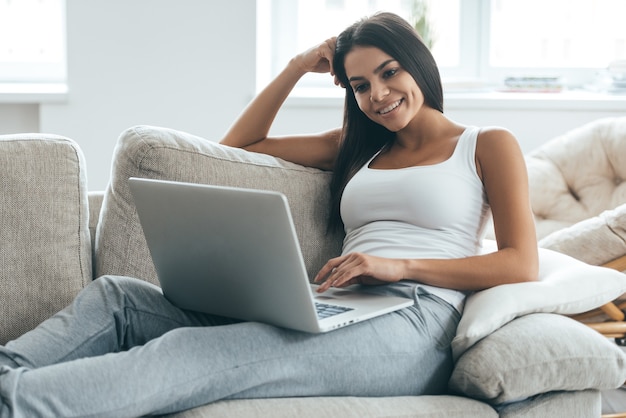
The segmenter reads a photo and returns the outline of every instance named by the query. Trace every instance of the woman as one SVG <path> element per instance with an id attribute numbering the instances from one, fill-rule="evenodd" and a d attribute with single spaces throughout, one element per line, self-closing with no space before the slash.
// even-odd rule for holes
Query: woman
<path id="1" fill-rule="evenodd" d="M 329 260 L 314 280 L 320 283 L 319 291 L 361 283 L 366 291 L 407 295 L 416 301 L 411 307 L 322 335 L 311 335 L 265 325 L 180 310 L 168 303 L 157 288 L 141 281 L 117 277 L 102 277 L 85 288 L 71 306 L 0 350 L 0 417 L 52 414 L 58 416 L 131 416 L 178 411 L 222 399 L 298 396 L 390 396 L 444 393 L 452 367 L 450 345 L 462 309 L 464 292 L 503 284 L 537 279 L 537 252 L 524 161 L 514 136 L 502 129 L 465 127 L 444 117 L 441 84 L 434 60 L 410 25 L 393 14 L 380 14 L 356 23 L 338 36 L 295 57 L 242 114 L 223 139 L 224 144 L 273 155 L 301 164 L 333 171 L 331 227 L 345 227 L 346 235 L 342 256 Z M 320 134 L 277 138 L 267 137 L 273 119 L 294 85 L 306 72 L 328 72 L 347 90 L 343 128 Z M 499 251 L 486 255 L 477 255 L 489 208 L 493 216 Z"/>

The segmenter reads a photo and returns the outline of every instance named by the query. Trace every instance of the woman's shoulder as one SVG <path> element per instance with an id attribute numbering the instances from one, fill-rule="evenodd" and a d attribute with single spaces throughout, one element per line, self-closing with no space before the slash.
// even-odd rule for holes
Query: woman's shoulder
<path id="1" fill-rule="evenodd" d="M 511 131 L 505 128 L 497 126 L 480 127 L 477 137 L 477 144 L 476 149 L 478 153 L 496 153 L 508 150 L 506 149 L 519 151 L 519 144 L 517 139 Z"/>
<path id="2" fill-rule="evenodd" d="M 514 134 L 507 129 L 495 126 L 481 127 L 478 135 L 476 147 L 476 157 L 481 166 L 488 164 L 494 164 L 498 166 L 505 165 L 513 161 L 523 159 L 523 155 L 518 141 Z"/>
<path id="3" fill-rule="evenodd" d="M 517 143 L 517 139 L 513 133 L 509 130 L 505 128 L 498 126 L 485 126 L 479 128 L 478 137 L 479 142 L 489 143 L 488 144 L 496 142 L 503 143 L 508 143 L 512 142 Z"/>

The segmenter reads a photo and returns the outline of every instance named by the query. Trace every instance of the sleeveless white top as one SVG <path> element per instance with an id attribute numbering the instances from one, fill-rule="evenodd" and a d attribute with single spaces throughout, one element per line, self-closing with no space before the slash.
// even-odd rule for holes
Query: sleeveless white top
<path id="1" fill-rule="evenodd" d="M 478 176 L 475 161 L 475 152 L 479 127 L 469 127 L 462 133 L 450 158 L 437 164 L 396 169 L 373 169 L 368 167 L 375 156 L 366 163 L 347 184 L 343 193 L 340 208 L 346 234 L 343 245 L 343 254 L 358 252 L 389 258 L 424 258 L 441 259 L 460 258 L 476 255 L 480 250 L 486 224 L 490 213 L 483 184 Z M 421 288 L 440 297 L 461 311 L 465 296 L 464 292 L 416 283 Z"/>

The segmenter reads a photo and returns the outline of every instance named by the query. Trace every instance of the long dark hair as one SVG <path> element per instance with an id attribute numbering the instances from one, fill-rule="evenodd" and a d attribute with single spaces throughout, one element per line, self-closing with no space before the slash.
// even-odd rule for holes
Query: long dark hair
<path id="1" fill-rule="evenodd" d="M 329 229 L 343 228 L 340 213 L 340 203 L 343 190 L 350 179 L 376 152 L 392 143 L 395 137 L 395 133 L 372 121 L 360 110 L 353 91 L 350 87 L 344 64 L 346 55 L 356 46 L 376 47 L 395 59 L 414 79 L 422 92 L 426 105 L 443 113 L 443 92 L 439 72 L 434 58 L 415 30 L 407 21 L 392 13 L 378 13 L 368 18 L 362 19 L 346 29 L 337 38 L 333 64 L 333 68 L 338 79 L 346 88 L 342 139 L 330 186 L 331 200 L 331 210 L 329 222 Z"/>

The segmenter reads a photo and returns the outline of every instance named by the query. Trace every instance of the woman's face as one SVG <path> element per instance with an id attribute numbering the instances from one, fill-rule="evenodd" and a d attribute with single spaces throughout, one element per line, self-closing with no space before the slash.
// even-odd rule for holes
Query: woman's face
<path id="1" fill-rule="evenodd" d="M 347 77 L 359 107 L 371 120 L 383 126 L 393 132 L 397 132 L 408 126 L 415 117 L 424 103 L 424 97 L 419 87 L 411 75 L 401 67 L 395 59 L 376 47 L 354 47 L 346 56 L 344 62 Z"/>

